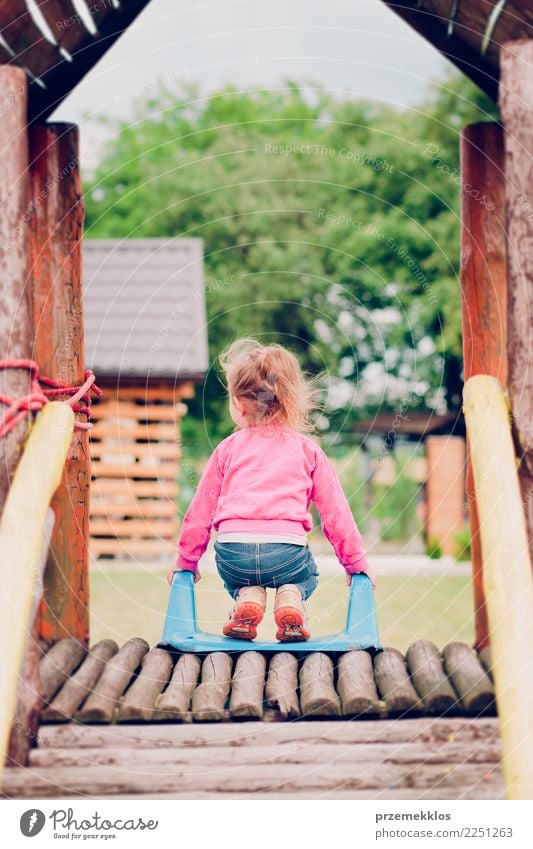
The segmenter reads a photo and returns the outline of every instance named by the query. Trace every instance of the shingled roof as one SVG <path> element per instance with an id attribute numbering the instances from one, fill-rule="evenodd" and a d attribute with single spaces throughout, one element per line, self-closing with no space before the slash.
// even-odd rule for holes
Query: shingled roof
<path id="1" fill-rule="evenodd" d="M 208 356 L 204 289 L 202 239 L 171 239 L 86 240 L 84 244 L 84 318 L 86 367 L 94 370 L 98 378 L 111 377 L 154 379 L 160 378 L 201 380 L 208 368 Z"/>

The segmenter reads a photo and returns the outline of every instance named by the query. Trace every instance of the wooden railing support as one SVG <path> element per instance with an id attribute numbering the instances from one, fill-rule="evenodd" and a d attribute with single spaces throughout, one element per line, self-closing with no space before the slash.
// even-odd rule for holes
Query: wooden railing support
<path id="1" fill-rule="evenodd" d="M 28 262 L 27 253 L 29 206 L 27 121 L 27 79 L 24 70 L 11 66 L 0 66 L 1 115 L 0 132 L 0 154 L 2 165 L 2 180 L 0 194 L 0 359 L 27 359 L 31 357 L 33 335 L 30 302 L 30 292 L 27 283 Z M 16 468 L 22 453 L 27 433 L 27 422 L 24 418 L 0 443 L 0 515 Z M 30 387 L 30 373 L 23 369 L 0 370 L 0 392 L 14 398 L 27 395 Z M 0 411 L 6 409 L 0 403 Z"/>
<path id="2" fill-rule="evenodd" d="M 466 383 L 464 391 L 464 409 L 471 452 L 484 557 L 483 584 L 486 600 L 491 643 L 492 666 L 501 731 L 503 768 L 507 799 L 533 799 L 533 644 L 533 580 L 530 566 L 527 534 L 507 405 L 502 386 L 491 376 L 476 375 Z"/>
<path id="3" fill-rule="evenodd" d="M 507 317 L 505 208 L 503 132 L 501 126 L 495 123 L 477 123 L 464 128 L 461 139 L 461 274 L 464 381 L 477 374 L 493 375 L 505 386 L 507 381 Z M 467 460 L 466 493 L 470 519 L 472 572 L 475 619 L 475 644 L 478 649 L 485 647 L 489 641 L 487 617 L 483 585 L 481 540 L 471 461 L 468 449 Z"/>
<path id="4" fill-rule="evenodd" d="M 40 371 L 48 377 L 73 385 L 82 385 L 84 378 L 84 342 L 82 310 L 81 251 L 84 211 L 80 172 L 78 128 L 71 124 L 32 125 L 29 130 L 29 143 L 32 204 L 31 237 L 31 269 L 35 340 L 33 358 L 39 363 Z M 40 636 L 47 640 L 57 640 L 68 635 L 87 643 L 89 634 L 88 585 L 88 549 L 90 464 L 88 431 L 75 429 L 61 483 L 53 499 L 52 506 L 56 519 L 44 581 L 44 594 L 41 609 Z"/>
<path id="5" fill-rule="evenodd" d="M 34 580 L 41 551 L 47 509 L 60 481 L 74 426 L 74 413 L 66 403 L 48 403 L 38 416 L 29 436 L 6 501 L 0 524 L 0 592 L 2 600 L 2 614 L 0 618 L 0 704 L 2 708 L 0 715 L 0 772 L 4 765 L 8 741 L 16 706 L 17 683 L 21 669 L 27 637 L 32 628 L 31 615 Z"/>

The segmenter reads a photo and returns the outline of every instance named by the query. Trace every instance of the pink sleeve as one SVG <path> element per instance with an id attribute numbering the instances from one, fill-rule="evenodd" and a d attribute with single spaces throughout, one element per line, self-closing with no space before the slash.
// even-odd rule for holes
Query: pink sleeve
<path id="1" fill-rule="evenodd" d="M 198 562 L 204 553 L 209 543 L 214 513 L 217 505 L 222 483 L 222 475 L 220 467 L 220 452 L 218 446 L 209 459 L 202 473 L 197 489 L 183 520 L 178 545 L 178 556 L 176 564 L 182 570 L 196 571 Z"/>
<path id="2" fill-rule="evenodd" d="M 347 573 L 366 572 L 368 564 L 362 538 L 354 519 L 343 489 L 334 468 L 325 453 L 317 447 L 315 468 L 312 473 L 313 484 L 311 498 L 317 509 L 321 519 L 324 534 L 333 547 L 337 557 Z"/>

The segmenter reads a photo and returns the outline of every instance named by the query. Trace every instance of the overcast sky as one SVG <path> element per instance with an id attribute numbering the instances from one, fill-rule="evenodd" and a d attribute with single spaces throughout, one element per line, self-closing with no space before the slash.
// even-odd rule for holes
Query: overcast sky
<path id="1" fill-rule="evenodd" d="M 447 64 L 444 59 L 379 0 L 237 0 L 214 0 L 195 3 L 191 0 L 153 0 L 101 62 L 88 75 L 54 115 L 54 120 L 74 120 L 83 126 L 86 145 L 103 132 L 95 127 L 94 117 L 104 115 L 129 117 L 132 110 L 132 94 L 143 90 L 148 92 L 164 74 L 176 79 L 197 80 L 207 92 L 229 82 L 244 88 L 259 86 L 275 87 L 285 78 L 318 82 L 331 91 L 407 105 L 422 97 L 429 82 L 443 73 Z"/>

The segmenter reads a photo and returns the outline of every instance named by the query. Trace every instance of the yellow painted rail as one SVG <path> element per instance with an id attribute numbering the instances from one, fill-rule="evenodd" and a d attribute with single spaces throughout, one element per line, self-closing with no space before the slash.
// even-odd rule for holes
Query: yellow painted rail
<path id="1" fill-rule="evenodd" d="M 478 374 L 468 380 L 464 389 L 464 410 L 471 453 L 480 523 L 481 542 L 483 558 L 483 582 L 487 605 L 494 681 L 501 727 L 504 779 L 508 799 L 533 799 L 533 582 L 524 514 L 518 478 L 507 403 L 502 387 L 495 378 Z"/>
<path id="2" fill-rule="evenodd" d="M 32 428 L 12 483 L 0 522 L 0 582 L 1 604 L 0 628 L 0 776 L 5 762 L 10 730 L 16 708 L 16 689 L 28 635 L 31 631 L 32 594 L 43 537 L 46 513 L 52 497 L 60 482 L 74 427 L 74 413 L 68 405 L 58 402 L 48 403 L 39 414 Z"/>

